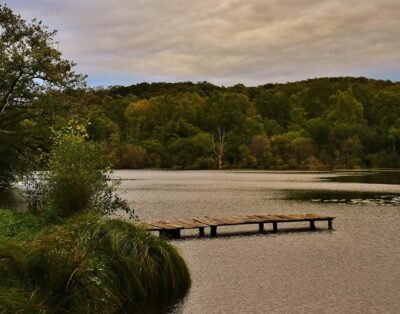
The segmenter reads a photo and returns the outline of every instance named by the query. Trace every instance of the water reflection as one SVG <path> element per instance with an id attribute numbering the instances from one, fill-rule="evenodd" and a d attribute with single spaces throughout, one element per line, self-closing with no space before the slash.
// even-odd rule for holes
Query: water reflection
<path id="1" fill-rule="evenodd" d="M 394 194 L 386 193 L 368 192 L 346 191 L 323 191 L 317 190 L 313 191 L 307 190 L 304 191 L 298 190 L 288 192 L 287 199 L 292 200 L 305 201 L 309 201 L 315 203 L 338 203 L 359 205 L 388 206 L 400 206 L 400 194 L 392 193 Z"/>
<path id="2" fill-rule="evenodd" d="M 333 182 L 361 183 L 372 184 L 389 184 L 400 185 L 400 171 L 396 170 L 388 170 L 384 171 L 366 171 L 348 172 L 340 173 L 336 176 L 324 178 L 322 180 Z"/>
<path id="3" fill-rule="evenodd" d="M 11 209 L 15 210 L 16 209 L 22 209 L 26 208 L 27 205 L 25 200 L 19 192 L 15 189 L 11 189 L 1 190 L 0 188 L 0 208 Z"/>

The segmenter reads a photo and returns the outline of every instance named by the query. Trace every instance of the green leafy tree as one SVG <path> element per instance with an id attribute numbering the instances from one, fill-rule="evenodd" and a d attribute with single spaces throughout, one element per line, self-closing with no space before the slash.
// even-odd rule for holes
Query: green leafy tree
<path id="1" fill-rule="evenodd" d="M 389 139 L 390 138 L 392 143 L 393 153 L 396 157 L 399 152 L 398 148 L 398 144 L 400 141 L 400 118 L 398 118 L 395 124 L 390 127 L 388 131 L 389 135 Z"/>
<path id="2" fill-rule="evenodd" d="M 61 52 L 55 48 L 55 38 L 56 31 L 49 31 L 40 21 L 34 20 L 27 22 L 19 15 L 14 13 L 10 8 L 4 5 L 0 5 L 0 131 L 1 156 L 8 156 L 6 162 L 0 162 L 0 184 L 7 185 L 15 173 L 25 162 L 37 148 L 36 138 L 32 141 L 26 138 L 30 132 L 30 127 L 23 121 L 34 120 L 43 115 L 42 111 L 35 107 L 35 103 L 40 96 L 52 89 L 62 89 L 82 86 L 84 77 L 77 74 L 72 70 L 75 64 L 62 58 Z"/>
<path id="3" fill-rule="evenodd" d="M 306 123 L 307 113 L 301 103 L 301 98 L 297 95 L 292 95 L 289 100 L 289 114 L 290 120 L 289 129 L 293 130 L 297 130 L 302 128 L 305 124 Z"/>
<path id="4" fill-rule="evenodd" d="M 256 168 L 257 166 L 257 160 L 255 156 L 252 153 L 250 149 L 247 145 L 243 144 L 239 147 L 240 159 L 239 164 L 240 168 Z"/>
<path id="5" fill-rule="evenodd" d="M 172 142 L 168 147 L 168 151 L 171 155 L 171 161 L 173 165 L 177 168 L 185 169 L 202 168 L 205 162 L 210 161 L 212 154 L 212 139 L 210 135 L 206 133 L 199 133 L 194 136 L 185 138 L 180 138 Z"/>
<path id="6" fill-rule="evenodd" d="M 295 157 L 297 161 L 300 165 L 304 165 L 308 158 L 312 157 L 313 156 L 315 152 L 314 143 L 312 139 L 310 138 L 302 137 L 298 137 L 291 142 L 291 146 L 295 155 Z"/>
<path id="7" fill-rule="evenodd" d="M 335 124 L 342 123 L 348 124 L 352 124 L 363 123 L 364 119 L 364 108 L 362 104 L 355 97 L 351 89 L 343 92 L 339 90 L 336 96 L 332 96 L 333 107 L 332 111 L 328 115 L 328 119 Z"/>
<path id="8" fill-rule="evenodd" d="M 326 120 L 320 117 L 316 118 L 311 119 L 307 122 L 306 129 L 308 133 L 309 133 L 311 137 L 317 145 L 324 145 L 328 143 L 329 141 L 329 134 L 331 125 L 330 125 L 329 121 Z"/>
<path id="9" fill-rule="evenodd" d="M 340 148 L 340 166 L 344 168 L 360 168 L 362 165 L 361 158 L 363 151 L 363 146 L 360 140 L 357 136 L 353 136 L 343 141 Z"/>
<path id="10" fill-rule="evenodd" d="M 257 168 L 262 169 L 268 168 L 272 163 L 273 158 L 272 155 L 271 150 L 270 141 L 267 135 L 263 134 L 258 134 L 253 136 L 251 142 L 249 146 L 249 148 L 252 154 L 255 158 L 256 160 Z"/>

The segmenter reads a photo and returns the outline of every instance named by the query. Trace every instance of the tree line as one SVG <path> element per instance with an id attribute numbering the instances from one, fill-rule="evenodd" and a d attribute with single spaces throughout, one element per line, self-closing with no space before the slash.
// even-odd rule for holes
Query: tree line
<path id="1" fill-rule="evenodd" d="M 50 129 L 62 128 L 71 120 L 87 125 L 89 138 L 104 145 L 110 163 L 116 168 L 131 169 L 148 168 L 195 169 L 229 169 L 236 168 L 285 170 L 289 169 L 322 170 L 343 168 L 400 167 L 400 83 L 360 78 L 343 77 L 339 78 L 322 78 L 283 84 L 271 84 L 255 87 L 240 85 L 221 87 L 204 82 L 198 83 L 143 83 L 126 87 L 86 88 L 46 92 L 34 101 L 35 105 L 28 109 L 41 118 L 24 117 L 14 126 L 12 135 L 3 133 L 0 137 L 15 138 L 11 142 L 16 151 L 29 152 L 29 160 L 37 166 L 44 163 L 42 156 L 51 144 Z"/>
<path id="2" fill-rule="evenodd" d="M 196 83 L 143 83 L 126 87 L 120 86 L 47 94 L 42 101 L 43 108 L 52 108 L 51 125 L 62 124 L 66 117 L 80 120 L 88 124 L 89 135 L 92 140 L 103 143 L 106 148 L 110 162 L 117 168 L 227 169 L 232 168 L 271 169 L 312 169 L 318 170 L 339 168 L 398 167 L 400 163 L 400 83 L 362 78 L 343 77 L 339 78 L 322 78 L 283 84 L 271 84 L 255 87 L 247 87 L 241 84 L 230 87 L 219 87 L 206 82 Z"/>

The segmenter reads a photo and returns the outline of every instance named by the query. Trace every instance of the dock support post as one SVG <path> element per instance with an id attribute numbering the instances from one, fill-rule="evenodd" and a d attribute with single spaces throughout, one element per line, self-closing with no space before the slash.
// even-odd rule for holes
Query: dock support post
<path id="1" fill-rule="evenodd" d="M 315 225 L 315 221 L 314 220 L 310 220 L 310 230 L 315 230 L 316 229 Z"/>
<path id="2" fill-rule="evenodd" d="M 329 230 L 333 230 L 333 228 L 332 219 L 328 219 L 328 228 Z"/>
<path id="3" fill-rule="evenodd" d="M 179 239 L 180 237 L 180 229 L 176 229 L 170 230 L 164 229 L 159 231 L 160 236 L 169 239 Z"/>
<path id="4" fill-rule="evenodd" d="M 179 239 L 181 236 L 181 232 L 180 232 L 181 230 L 179 229 L 175 229 L 173 232 L 173 238 L 175 239 Z"/>
<path id="5" fill-rule="evenodd" d="M 204 237 L 205 236 L 204 227 L 199 227 L 199 235 L 200 237 Z"/>
<path id="6" fill-rule="evenodd" d="M 278 226 L 277 222 L 274 222 L 272 223 L 273 227 L 273 231 L 275 234 L 278 230 Z"/>
<path id="7" fill-rule="evenodd" d="M 264 223 L 259 223 L 259 233 L 264 233 Z"/>
<path id="8" fill-rule="evenodd" d="M 210 236 L 212 237 L 216 237 L 217 235 L 217 226 L 209 226 L 211 227 L 210 230 Z"/>

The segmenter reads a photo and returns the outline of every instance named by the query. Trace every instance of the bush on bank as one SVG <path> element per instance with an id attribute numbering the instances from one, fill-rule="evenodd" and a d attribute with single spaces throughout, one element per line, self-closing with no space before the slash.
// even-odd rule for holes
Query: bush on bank
<path id="1" fill-rule="evenodd" d="M 85 127 L 71 120 L 69 126 L 53 132 L 53 146 L 47 158 L 47 167 L 42 172 L 34 172 L 24 177 L 26 189 L 25 194 L 29 204 L 30 211 L 37 213 L 44 213 L 48 216 L 65 218 L 77 213 L 88 211 L 93 211 L 107 215 L 113 214 L 118 211 L 123 211 L 134 217 L 134 212 L 129 208 L 128 203 L 115 193 L 120 181 L 112 179 L 110 169 L 105 157 L 104 147 L 89 140 Z"/>
<path id="2" fill-rule="evenodd" d="M 30 241 L 29 230 L 26 237 L 17 239 L 0 233 L 0 309 L 5 313 L 29 313 L 33 312 L 46 313 L 113 313 L 117 312 L 142 313 L 142 309 L 151 301 L 161 304 L 166 304 L 183 296 L 190 286 L 190 274 L 184 261 L 175 248 L 163 239 L 149 233 L 137 226 L 121 220 L 106 219 L 97 214 L 89 213 L 75 216 L 58 226 L 53 225 L 37 239 Z"/>
<path id="3" fill-rule="evenodd" d="M 149 233 L 136 224 L 123 220 L 111 219 L 113 214 L 124 211 L 131 217 L 134 213 L 126 202 L 115 193 L 119 182 L 111 179 L 111 174 L 103 158 L 104 153 L 100 146 L 88 140 L 85 129 L 76 124 L 54 133 L 54 146 L 49 155 L 47 171 L 32 173 L 26 180 L 26 193 L 30 208 L 29 212 L 14 213 L 0 209 L 0 313 L 146 313 L 146 308 L 150 305 L 156 305 L 160 308 L 179 299 L 190 287 L 190 276 L 187 266 L 177 250 L 165 240 Z"/>

